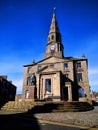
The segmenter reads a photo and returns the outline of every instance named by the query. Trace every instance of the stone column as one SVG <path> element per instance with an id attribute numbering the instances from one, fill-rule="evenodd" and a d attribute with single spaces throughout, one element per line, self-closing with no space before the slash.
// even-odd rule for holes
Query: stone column
<path id="1" fill-rule="evenodd" d="M 71 82 L 67 82 L 66 81 L 65 86 L 68 87 L 68 101 L 72 101 L 72 89 Z"/>
<path id="2" fill-rule="evenodd" d="M 70 84 L 68 87 L 68 101 L 72 101 L 72 88 Z"/>
<path id="3" fill-rule="evenodd" d="M 40 98 L 40 88 L 39 87 L 40 85 L 39 80 L 40 82 L 40 78 L 39 74 L 36 74 L 36 82 L 37 94 L 37 98 Z"/>
<path id="4" fill-rule="evenodd" d="M 56 76 L 56 86 L 54 90 L 54 94 L 53 92 L 54 96 L 55 97 L 57 97 L 53 100 L 57 101 L 60 101 L 61 100 L 60 89 L 61 89 L 60 82 L 61 78 L 60 80 L 60 71 L 58 71 L 55 76 Z M 55 78 L 55 77 L 54 76 L 54 78 Z"/>

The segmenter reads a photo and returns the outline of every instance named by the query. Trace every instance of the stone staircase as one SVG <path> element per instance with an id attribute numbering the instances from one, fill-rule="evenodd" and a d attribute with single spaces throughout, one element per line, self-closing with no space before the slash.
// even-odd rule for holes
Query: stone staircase
<path id="1" fill-rule="evenodd" d="M 57 102 L 48 101 L 44 102 L 46 101 L 42 101 L 26 100 L 22 100 L 20 101 L 10 101 L 4 105 L 1 109 L 2 110 L 8 111 L 19 112 L 39 113 L 55 112 L 73 112 L 88 111 L 94 109 L 94 108 L 90 103 L 86 102 L 65 102 L 61 101 Z"/>
<path id="2" fill-rule="evenodd" d="M 32 100 L 29 101 L 23 100 L 19 101 L 10 101 L 5 104 L 1 109 L 2 110 L 8 111 L 21 112 L 27 112 L 28 110 L 33 108 L 34 106 L 34 101 Z"/>
<path id="3" fill-rule="evenodd" d="M 57 112 L 79 112 L 88 111 L 94 109 L 94 107 L 90 104 L 87 102 L 65 102 L 67 103 L 61 102 L 47 102 L 41 106 L 39 105 L 40 106 L 37 105 L 33 108 L 28 111 L 29 112 L 38 113 L 42 113 Z"/>

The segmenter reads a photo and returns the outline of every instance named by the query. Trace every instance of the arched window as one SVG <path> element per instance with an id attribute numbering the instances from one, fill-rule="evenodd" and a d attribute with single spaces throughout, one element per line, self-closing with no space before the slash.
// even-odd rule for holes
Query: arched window
<path id="1" fill-rule="evenodd" d="M 54 40 L 54 35 L 53 36 L 52 34 L 51 39 Z"/>
<path id="2" fill-rule="evenodd" d="M 29 95 L 29 90 L 26 90 L 25 93 L 25 99 L 27 99 Z"/>
<path id="3" fill-rule="evenodd" d="M 49 78 L 50 79 L 45 79 L 45 93 L 49 94 L 50 92 L 51 94 L 51 79 Z"/>
<path id="4" fill-rule="evenodd" d="M 86 96 L 85 92 L 83 88 L 79 88 L 78 91 L 79 97 L 86 97 Z"/>

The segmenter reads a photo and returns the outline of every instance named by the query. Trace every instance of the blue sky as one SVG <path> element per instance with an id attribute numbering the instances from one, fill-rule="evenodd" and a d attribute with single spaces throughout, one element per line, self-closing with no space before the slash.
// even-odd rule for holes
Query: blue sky
<path id="1" fill-rule="evenodd" d="M 8 80 L 12 80 L 13 84 L 17 86 L 17 93 L 21 93 L 22 91 L 24 70 L 23 65 L 31 64 L 34 59 L 36 62 L 43 59 L 43 55 L 45 52 L 45 46 L 47 42 L 47 38 L 49 31 L 50 26 L 53 12 L 53 8 L 56 7 L 56 12 L 58 24 L 62 36 L 62 40 L 64 47 L 64 55 L 67 56 L 71 56 L 79 58 L 81 58 L 82 54 L 84 53 L 86 57 L 87 59 L 88 57 L 88 67 L 89 83 L 91 87 L 91 90 L 98 91 L 98 0 L 0 0 L 0 56 L 0 75 L 6 75 L 8 76 Z"/>

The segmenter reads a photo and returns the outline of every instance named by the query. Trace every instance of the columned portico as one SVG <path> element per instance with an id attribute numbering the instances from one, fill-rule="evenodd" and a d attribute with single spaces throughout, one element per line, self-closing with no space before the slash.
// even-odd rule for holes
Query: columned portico
<path id="1" fill-rule="evenodd" d="M 41 72 L 41 71 L 37 73 L 36 76 L 37 81 L 36 85 L 37 89 L 37 95 L 38 99 L 48 99 L 48 98 L 52 100 L 55 100 L 58 101 L 56 100 L 60 101 L 61 100 L 60 91 L 60 87 L 61 89 L 60 84 L 60 73 L 61 75 L 60 71 L 45 72 Z"/>

